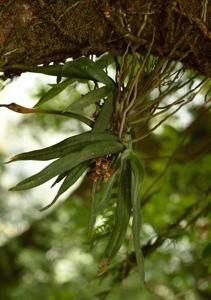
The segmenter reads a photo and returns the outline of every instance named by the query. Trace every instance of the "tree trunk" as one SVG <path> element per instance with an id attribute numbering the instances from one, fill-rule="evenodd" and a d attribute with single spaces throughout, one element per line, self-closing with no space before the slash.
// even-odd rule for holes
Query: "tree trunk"
<path id="1" fill-rule="evenodd" d="M 54 62 L 61 62 L 69 57 L 78 57 L 82 55 L 93 54 L 99 55 L 107 51 L 115 55 L 124 53 L 127 45 L 130 41 L 136 50 L 142 53 L 146 51 L 152 41 L 153 31 L 155 35 L 151 53 L 161 57 L 166 57 L 183 62 L 187 68 L 193 68 L 202 74 L 211 77 L 211 1 L 207 0 L 153 0 L 149 1 L 139 0 L 130 1 L 126 0 L 107 1 L 103 0 L 73 0 L 69 1 L 61 0 L 12 0 L 8 1 L 0 0 L 0 71 L 5 71 L 10 65 L 19 63 L 33 65 Z"/>

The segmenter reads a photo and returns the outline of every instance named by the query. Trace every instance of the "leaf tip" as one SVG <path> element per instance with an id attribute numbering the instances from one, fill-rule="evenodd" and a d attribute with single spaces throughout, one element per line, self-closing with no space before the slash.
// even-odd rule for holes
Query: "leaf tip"
<path id="1" fill-rule="evenodd" d="M 18 160 L 18 156 L 13 156 L 13 157 L 8 160 L 9 161 L 4 162 L 4 164 L 8 164 L 17 160 Z"/>
<path id="2" fill-rule="evenodd" d="M 39 209 L 40 212 L 42 212 L 46 210 L 52 206 L 53 206 L 53 205 L 56 201 L 58 198 L 58 196 L 55 196 L 55 197 L 51 203 L 46 206 L 42 207 L 44 208 Z"/>
<path id="3" fill-rule="evenodd" d="M 17 186 L 15 186 L 10 188 L 9 187 L 9 191 L 17 191 Z"/>

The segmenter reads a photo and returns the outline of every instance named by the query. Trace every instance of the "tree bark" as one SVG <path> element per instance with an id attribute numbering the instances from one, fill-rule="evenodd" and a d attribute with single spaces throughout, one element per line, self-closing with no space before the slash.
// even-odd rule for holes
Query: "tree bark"
<path id="1" fill-rule="evenodd" d="M 33 65 L 64 61 L 67 57 L 77 57 L 90 54 L 99 55 L 107 51 L 115 55 L 124 53 L 127 45 L 130 41 L 139 53 L 144 53 L 152 41 L 153 32 L 155 32 L 155 37 L 152 49 L 153 54 L 161 57 L 165 57 L 183 62 L 187 68 L 193 68 L 202 74 L 211 77 L 211 0 L 153 0 L 149 1 L 141 0 L 128 1 L 124 0 L 109 1 L 101 0 L 73 0 L 69 1 L 61 0 L 12 0 L 8 1 L 0 0 L 0 71 L 5 71 L 10 65 L 19 63 Z"/>

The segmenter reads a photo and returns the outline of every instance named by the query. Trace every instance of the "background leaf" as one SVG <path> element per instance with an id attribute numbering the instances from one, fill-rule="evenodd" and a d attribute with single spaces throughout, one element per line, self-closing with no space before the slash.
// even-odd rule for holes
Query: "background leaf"
<path id="1" fill-rule="evenodd" d="M 35 106 L 36 107 L 43 104 L 44 103 L 52 99 L 62 92 L 65 88 L 74 82 L 75 81 L 71 79 L 67 79 L 55 85 L 45 94 L 43 95 Z"/>

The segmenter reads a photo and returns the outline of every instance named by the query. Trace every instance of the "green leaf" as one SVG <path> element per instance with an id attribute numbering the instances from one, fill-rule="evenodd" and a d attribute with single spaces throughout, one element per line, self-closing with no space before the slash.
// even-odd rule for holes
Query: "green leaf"
<path id="1" fill-rule="evenodd" d="M 101 110 L 98 115 L 94 125 L 93 128 L 93 132 L 102 132 L 106 130 L 106 129 L 110 129 L 111 125 L 111 120 L 113 112 L 113 102 L 114 104 L 113 97 L 113 93 L 110 93 L 105 101 Z"/>
<path id="2" fill-rule="evenodd" d="M 10 68 L 24 71 L 34 73 L 40 73 L 46 75 L 53 76 L 57 76 L 62 72 L 63 66 L 62 64 L 55 65 L 43 66 L 30 66 L 18 64 L 14 64 L 16 65 L 11 65 L 7 67 Z"/>
<path id="3" fill-rule="evenodd" d="M 93 61 L 86 57 L 81 57 L 67 64 L 71 64 L 69 65 L 74 66 L 82 71 L 91 80 L 97 81 L 102 83 L 108 86 L 114 85 L 115 83 L 97 63 Z M 67 70 L 68 70 L 68 65 L 64 66 L 64 71 Z"/>
<path id="4" fill-rule="evenodd" d="M 15 65 L 7 66 L 14 69 L 24 70 L 23 71 L 34 73 L 38 73 L 51 76 L 62 77 L 67 77 L 73 79 L 73 78 L 77 79 L 88 80 L 93 80 L 93 79 L 88 73 L 81 69 L 78 65 L 73 63 L 75 61 L 71 61 L 64 64 L 53 65 L 45 66 L 34 66 L 18 65 L 20 64 Z"/>
<path id="5" fill-rule="evenodd" d="M 52 99 L 59 94 L 71 84 L 75 81 L 71 79 L 67 79 L 62 82 L 53 86 L 49 91 L 42 96 L 38 102 L 34 107 L 36 107 Z"/>
<path id="6" fill-rule="evenodd" d="M 51 186 L 51 189 L 53 187 L 60 182 L 66 177 L 67 177 L 67 175 L 72 171 L 70 170 L 67 171 L 59 175 L 58 176 Z"/>
<path id="7" fill-rule="evenodd" d="M 144 284 L 144 259 L 143 255 L 140 241 L 141 219 L 141 208 L 140 189 L 143 182 L 144 176 L 144 169 L 142 164 L 137 154 L 131 149 L 127 149 L 122 153 L 121 158 L 122 162 L 126 161 L 130 162 L 131 170 L 131 194 L 132 216 L 132 225 L 133 241 L 136 258 L 137 264 L 138 269 L 141 281 L 141 285 L 143 288 Z"/>
<path id="8" fill-rule="evenodd" d="M 91 206 L 89 220 L 88 230 L 88 234 L 89 238 L 91 238 L 93 233 L 94 226 L 96 221 L 97 212 L 97 208 L 98 198 L 100 185 L 101 183 L 99 179 L 98 181 L 93 183 L 92 189 L 91 200 Z"/>
<path id="9" fill-rule="evenodd" d="M 61 195 L 69 189 L 83 174 L 87 169 L 90 163 L 91 162 L 83 162 L 70 170 L 64 181 L 60 187 L 55 197 L 51 203 L 40 210 L 41 211 L 43 211 L 51 207 Z"/>
<path id="10" fill-rule="evenodd" d="M 94 142 L 101 141 L 118 141 L 118 138 L 110 133 L 97 133 L 89 131 L 81 134 L 70 137 L 60 142 L 49 147 L 37 150 L 27 152 L 18 154 L 11 158 L 12 159 L 8 162 L 12 162 L 20 160 L 49 160 L 64 156 L 70 153 L 75 151 L 80 150 L 87 145 Z"/>
<path id="11" fill-rule="evenodd" d="M 99 156 L 103 156 L 112 153 L 117 153 L 123 150 L 123 146 L 120 142 L 114 141 L 106 141 L 101 142 L 96 142 L 89 145 L 85 147 L 80 151 L 68 154 L 63 157 L 56 160 L 46 167 L 41 171 L 30 177 L 22 181 L 14 187 L 9 190 L 15 191 L 29 189 L 40 185 L 54 177 L 64 172 L 73 168 L 79 164 L 83 162 L 88 160 L 93 159 Z"/>
<path id="12" fill-rule="evenodd" d="M 103 98 L 107 96 L 110 91 L 110 87 L 103 87 L 96 89 L 89 92 L 85 95 L 81 97 L 81 98 L 77 100 L 65 109 L 65 111 L 69 111 L 67 110 L 73 111 L 77 111 L 81 110 L 87 106 L 98 102 Z"/>
<path id="13" fill-rule="evenodd" d="M 91 60 L 85 57 L 82 57 L 69 62 L 67 62 L 63 65 L 59 64 L 57 65 L 41 66 L 30 66 L 17 64 L 8 66 L 8 68 L 16 69 L 34 73 L 39 73 L 52 76 L 56 76 L 59 78 L 64 77 L 80 79 L 92 80 L 96 81 L 101 82 L 108 86 L 110 85 L 114 85 L 114 81 L 106 74 L 101 67 Z"/>
<path id="14" fill-rule="evenodd" d="M 106 53 L 97 58 L 97 60 L 95 62 L 96 66 L 97 65 L 102 69 L 103 69 L 110 65 L 110 64 L 114 62 L 113 56 L 109 53 Z"/>
<path id="15" fill-rule="evenodd" d="M 142 185 L 144 178 L 145 170 L 144 172 L 144 167 L 138 155 L 134 151 L 131 151 L 130 150 L 129 155 L 133 169 L 133 170 L 135 173 L 137 177 L 137 181 L 139 181 L 139 184 Z"/>
<path id="16" fill-rule="evenodd" d="M 120 178 L 119 184 L 118 191 L 117 205 L 115 215 L 115 223 L 108 243 L 103 255 L 103 261 L 107 261 L 108 265 L 112 258 L 116 255 L 120 248 L 125 238 L 126 233 L 130 218 L 131 212 L 131 182 L 130 178 L 131 174 L 127 163 L 123 163 Z"/>
<path id="17" fill-rule="evenodd" d="M 97 207 L 97 210 L 100 211 L 105 209 L 109 202 L 113 186 L 117 177 L 119 174 L 119 169 L 112 174 L 108 181 L 108 182 L 103 184 L 102 199 L 100 199 L 100 202 Z"/>
<path id="18" fill-rule="evenodd" d="M 138 157 L 132 150 L 129 155 L 130 159 L 132 173 L 131 182 L 131 188 L 132 212 L 133 220 L 132 224 L 133 240 L 134 247 L 136 258 L 139 274 L 140 274 L 141 282 L 142 288 L 144 284 L 144 257 L 142 251 L 140 240 L 141 220 L 141 209 L 140 188 L 143 181 L 144 171 L 144 170 L 139 158 Z"/>

